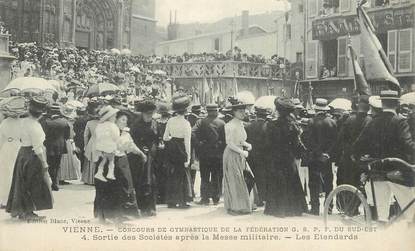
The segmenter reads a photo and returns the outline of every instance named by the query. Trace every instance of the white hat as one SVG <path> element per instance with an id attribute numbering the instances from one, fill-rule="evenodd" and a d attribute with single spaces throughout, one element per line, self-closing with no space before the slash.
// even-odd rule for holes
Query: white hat
<path id="1" fill-rule="evenodd" d="M 109 106 L 106 106 L 99 111 L 100 121 L 100 122 L 104 122 L 106 121 L 113 116 L 119 112 L 119 110 L 114 108 L 113 107 L 108 105 Z"/>

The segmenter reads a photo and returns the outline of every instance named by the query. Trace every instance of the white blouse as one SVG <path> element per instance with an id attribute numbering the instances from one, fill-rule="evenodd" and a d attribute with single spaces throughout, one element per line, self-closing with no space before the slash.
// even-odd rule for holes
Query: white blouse
<path id="1" fill-rule="evenodd" d="M 21 130 L 19 130 L 19 128 L 21 124 L 21 119 L 15 118 L 7 118 L 1 122 L 0 125 L 0 150 L 4 144 L 8 142 L 10 143 L 15 142 L 13 143 L 17 142 L 20 143 L 21 134 Z"/>
<path id="2" fill-rule="evenodd" d="M 34 119 L 30 118 L 25 118 L 21 120 L 21 139 L 22 145 L 23 147 L 27 147 L 31 146 L 36 154 L 40 154 L 44 152 L 44 148 L 45 134 L 42 127 L 38 121 Z"/>
<path id="3" fill-rule="evenodd" d="M 243 121 L 234 118 L 229 122 L 225 125 L 225 132 L 226 142 L 227 146 L 231 148 L 234 151 L 240 153 L 243 151 L 243 146 L 246 146 L 247 134 L 244 127 Z"/>
<path id="4" fill-rule="evenodd" d="M 163 141 L 168 141 L 172 138 L 183 138 L 189 162 L 191 154 L 190 156 L 191 151 L 190 150 L 192 129 L 190 123 L 184 118 L 185 117 L 181 115 L 179 116 L 173 117 L 169 119 L 167 123 L 165 132 L 163 136 Z"/>

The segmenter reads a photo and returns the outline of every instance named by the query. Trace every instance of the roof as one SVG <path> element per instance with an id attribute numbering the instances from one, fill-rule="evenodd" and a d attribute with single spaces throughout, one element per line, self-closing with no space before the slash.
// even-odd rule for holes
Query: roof
<path id="1" fill-rule="evenodd" d="M 133 13 L 132 18 L 139 19 L 152 22 L 157 22 L 157 20 L 152 18 L 136 14 L 134 14 Z"/>

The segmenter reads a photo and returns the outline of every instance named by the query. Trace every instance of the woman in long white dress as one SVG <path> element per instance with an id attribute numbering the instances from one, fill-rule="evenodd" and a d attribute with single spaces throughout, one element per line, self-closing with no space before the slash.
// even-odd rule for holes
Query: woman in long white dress
<path id="1" fill-rule="evenodd" d="M 0 169 L 0 205 L 2 208 L 6 206 L 11 185 L 14 167 L 18 152 L 21 146 L 20 139 L 21 130 L 17 130 L 20 126 L 21 120 L 19 117 L 25 110 L 25 99 L 21 97 L 15 97 L 7 100 L 3 100 L 0 109 L 2 114 L 3 114 L 7 117 L 0 123 L 0 158 L 1 162 Z"/>

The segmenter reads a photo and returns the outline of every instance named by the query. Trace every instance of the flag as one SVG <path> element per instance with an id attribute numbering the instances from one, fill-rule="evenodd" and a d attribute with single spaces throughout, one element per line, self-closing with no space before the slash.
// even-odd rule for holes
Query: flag
<path id="1" fill-rule="evenodd" d="M 312 92 L 313 88 L 310 81 L 309 84 L 309 89 L 306 102 L 306 110 L 313 110 L 314 108 L 313 99 Z"/>
<path id="2" fill-rule="evenodd" d="M 210 78 L 209 87 L 208 85 L 209 89 L 209 90 L 207 94 L 207 103 L 205 104 L 210 104 L 214 103 L 214 83 L 212 77 Z"/>
<path id="3" fill-rule="evenodd" d="M 206 105 L 207 104 L 208 94 L 210 90 L 209 85 L 209 84 L 206 77 L 204 77 L 202 87 L 202 93 L 201 98 L 202 96 L 201 103 L 202 104 Z"/>
<path id="4" fill-rule="evenodd" d="M 357 56 L 351 44 L 349 42 L 348 46 L 352 62 L 353 69 L 354 73 L 355 84 L 354 91 L 360 95 L 371 95 L 370 89 L 368 83 L 367 83 L 358 61 Z"/>
<path id="5" fill-rule="evenodd" d="M 393 75 L 393 69 L 387 57 L 385 52 L 382 47 L 378 39 L 375 34 L 375 29 L 363 7 L 360 4 L 357 8 L 357 14 L 360 26 L 361 34 L 360 40 L 362 44 L 363 53 L 365 62 L 364 62 L 366 77 L 369 80 L 378 80 L 387 81 L 391 89 L 400 91 L 400 86 L 398 81 Z"/>

